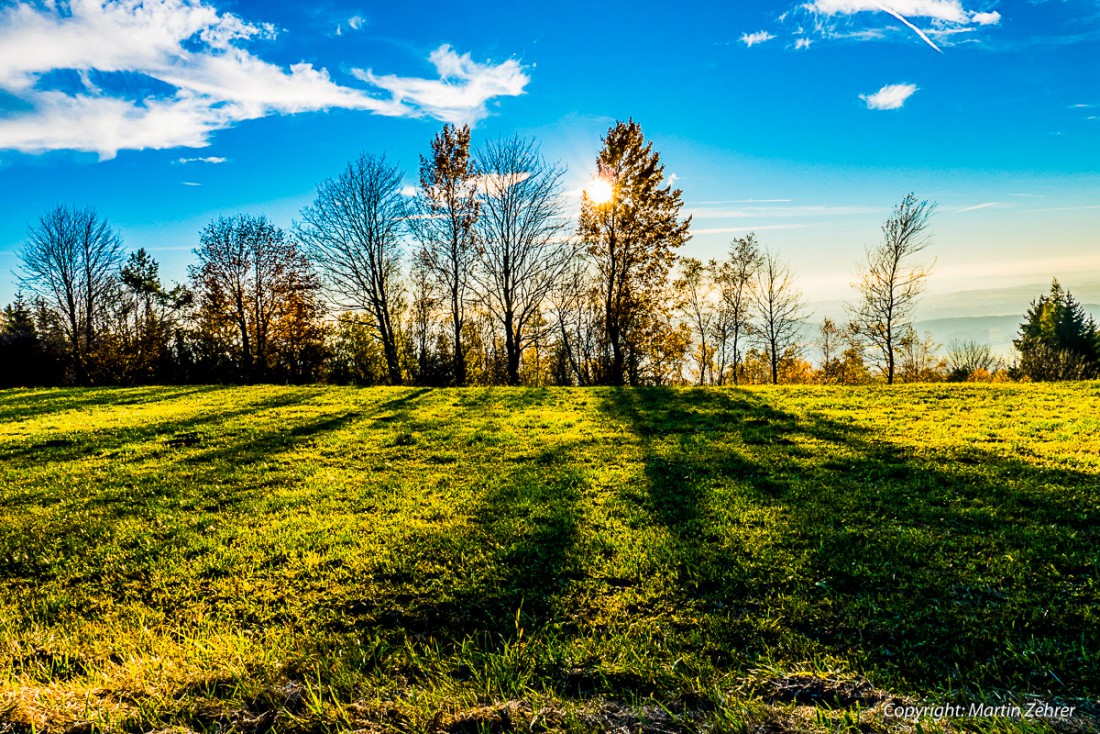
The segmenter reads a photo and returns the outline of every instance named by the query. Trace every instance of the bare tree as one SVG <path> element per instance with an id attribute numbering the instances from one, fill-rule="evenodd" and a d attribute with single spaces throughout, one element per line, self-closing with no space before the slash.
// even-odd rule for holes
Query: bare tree
<path id="1" fill-rule="evenodd" d="M 410 221 L 413 232 L 421 246 L 420 256 L 444 293 L 449 306 L 453 339 L 452 371 L 454 384 L 466 384 L 466 360 L 463 336 L 467 307 L 470 300 L 470 276 L 476 262 L 476 227 L 480 206 L 477 190 L 476 167 L 470 154 L 470 130 L 468 124 L 458 129 L 448 123 L 432 141 L 432 155 L 420 158 L 420 191 L 416 201 L 417 211 Z"/>
<path id="2" fill-rule="evenodd" d="M 690 324 L 698 347 L 695 357 L 698 367 L 698 385 L 705 385 L 713 360 L 715 348 L 713 342 L 717 313 L 713 302 L 710 276 L 718 265 L 713 259 L 707 266 L 695 258 L 682 258 L 681 263 L 681 277 L 675 281 L 674 286 L 681 296 L 682 300 L 681 307 Z M 710 373 L 711 382 L 715 377 Z"/>
<path id="3" fill-rule="evenodd" d="M 822 354 L 821 365 L 821 371 L 822 381 L 827 384 L 835 382 L 837 369 L 840 361 L 839 354 L 842 348 L 844 333 L 831 318 L 825 317 L 818 330 L 818 346 Z"/>
<path id="4" fill-rule="evenodd" d="M 479 245 L 478 268 L 472 273 L 484 305 L 503 330 L 508 385 L 520 385 L 520 369 L 523 353 L 536 334 L 535 323 L 551 290 L 577 252 L 567 236 L 568 223 L 564 216 L 560 192 L 563 170 L 546 162 L 533 141 L 514 137 L 487 143 L 478 156 L 476 168 L 480 171 L 481 204 L 478 217 Z"/>
<path id="5" fill-rule="evenodd" d="M 919 335 L 911 324 L 907 324 L 901 332 L 897 340 L 898 366 L 898 375 L 904 382 L 935 382 L 943 379 L 946 362 L 936 355 L 941 345 L 935 342 L 930 333 Z"/>
<path id="6" fill-rule="evenodd" d="M 755 313 L 755 337 L 768 362 L 772 384 L 778 384 L 780 362 L 798 350 L 801 326 L 805 318 L 805 303 L 801 292 L 796 286 L 793 273 L 788 265 L 780 261 L 774 252 L 765 251 L 762 256 L 754 290 L 753 309 Z"/>
<path id="7" fill-rule="evenodd" d="M 301 211 L 302 221 L 295 227 L 313 264 L 317 267 L 339 306 L 347 309 L 364 310 L 370 314 L 376 335 L 382 347 L 390 383 L 396 385 L 403 381 L 399 358 L 396 314 L 400 314 L 402 296 L 400 267 L 402 254 L 401 237 L 406 215 L 405 199 L 401 192 L 402 172 L 383 157 L 361 155 L 357 160 L 349 164 L 341 175 L 320 184 L 313 204 Z"/>
<path id="8" fill-rule="evenodd" d="M 558 337 L 555 381 L 559 384 L 593 385 L 598 381 L 602 347 L 601 330 L 603 311 L 600 297 L 592 283 L 592 279 L 588 263 L 584 261 L 574 261 L 556 282 L 549 296 L 549 305 Z"/>
<path id="9" fill-rule="evenodd" d="M 742 238 L 734 239 L 731 243 L 728 259 L 718 263 L 714 276 L 720 292 L 720 307 L 716 321 L 716 329 L 719 335 L 717 346 L 719 366 L 717 373 L 719 384 L 724 381 L 725 364 L 730 364 L 734 383 L 738 384 L 738 369 L 742 360 L 741 345 L 744 338 L 751 334 L 752 318 L 753 286 L 763 258 L 753 232 Z"/>
<path id="10" fill-rule="evenodd" d="M 264 216 L 237 215 L 233 217 L 220 217 L 202 230 L 199 247 L 194 251 L 200 262 L 190 268 L 202 329 L 215 342 L 222 342 L 233 356 L 240 376 L 251 380 L 267 378 L 277 355 L 272 352 L 281 335 L 291 333 L 290 341 L 302 331 L 296 321 L 314 321 L 319 310 L 315 301 L 318 285 L 307 261 L 283 229 L 273 226 Z"/>
<path id="11" fill-rule="evenodd" d="M 850 308 L 852 319 L 871 347 L 879 353 L 882 370 L 889 384 L 893 383 L 896 370 L 896 353 L 901 335 L 908 325 L 917 298 L 923 291 L 932 267 L 913 263 L 913 258 L 931 244 L 928 221 L 936 205 L 918 199 L 911 193 L 905 196 L 882 227 L 883 239 L 879 245 L 868 249 L 865 262 L 858 273 L 859 279 L 854 285 L 859 295 L 859 302 Z"/>
<path id="12" fill-rule="evenodd" d="M 40 297 L 60 318 L 78 379 L 85 383 L 89 377 L 89 363 L 108 297 L 115 287 L 123 253 L 121 236 L 91 208 L 78 209 L 74 206 L 59 205 L 45 214 L 29 229 L 27 242 L 20 253 L 23 274 L 20 281 L 23 286 Z"/>
<path id="13" fill-rule="evenodd" d="M 947 363 L 952 379 L 965 380 L 975 373 L 983 371 L 992 372 L 996 364 L 996 360 L 989 345 L 972 340 L 955 340 L 950 343 L 947 353 Z"/>

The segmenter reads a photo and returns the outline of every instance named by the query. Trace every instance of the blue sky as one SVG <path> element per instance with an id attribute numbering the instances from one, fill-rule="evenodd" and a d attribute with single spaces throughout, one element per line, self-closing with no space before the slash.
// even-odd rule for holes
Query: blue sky
<path id="1" fill-rule="evenodd" d="M 682 252 L 699 257 L 720 256 L 731 238 L 751 230 L 793 264 L 811 300 L 845 299 L 856 262 L 892 206 L 908 191 L 936 201 L 933 290 L 947 291 L 1047 281 L 1054 274 L 1069 284 L 1100 279 L 1100 6 L 1097 0 L 815 0 L 809 2 L 466 4 L 348 2 L 267 3 L 220 0 L 147 0 L 143 3 L 74 1 L 0 4 L 0 303 L 13 297 L 17 253 L 29 223 L 55 203 L 92 204 L 121 231 L 128 247 L 152 250 L 168 280 L 183 280 L 200 227 L 219 214 L 248 210 L 288 227 L 320 180 L 334 175 L 360 151 L 384 153 L 402 163 L 412 185 L 418 158 L 443 121 L 471 121 L 476 140 L 518 133 L 539 137 L 547 157 L 569 166 L 568 188 L 575 193 L 591 175 L 601 136 L 616 119 L 635 118 L 654 142 L 693 216 L 693 239 Z"/>

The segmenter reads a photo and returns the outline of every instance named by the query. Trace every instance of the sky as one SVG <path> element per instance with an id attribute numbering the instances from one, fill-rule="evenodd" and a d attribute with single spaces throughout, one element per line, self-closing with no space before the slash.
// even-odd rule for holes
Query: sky
<path id="1" fill-rule="evenodd" d="M 1056 275 L 1068 286 L 1100 279 L 1100 0 L 806 0 L 802 2 L 516 3 L 349 2 L 273 3 L 238 0 L 0 1 L 0 304 L 15 297 L 21 245 L 35 219 L 57 203 L 92 206 L 121 232 L 128 249 L 146 248 L 159 260 L 166 281 L 183 281 L 202 227 L 220 214 L 261 213 L 288 228 L 322 182 L 364 151 L 400 162 L 412 187 L 419 158 L 444 122 L 473 124 L 474 143 L 517 133 L 539 139 L 546 158 L 567 167 L 566 196 L 575 208 L 606 131 L 616 120 L 635 119 L 660 153 L 667 174 L 682 191 L 693 237 L 680 253 L 705 259 L 724 255 L 731 239 L 751 232 L 793 266 L 811 302 L 849 299 L 857 263 L 895 204 L 909 191 L 934 202 L 931 291 L 939 293 L 1047 282 Z"/>

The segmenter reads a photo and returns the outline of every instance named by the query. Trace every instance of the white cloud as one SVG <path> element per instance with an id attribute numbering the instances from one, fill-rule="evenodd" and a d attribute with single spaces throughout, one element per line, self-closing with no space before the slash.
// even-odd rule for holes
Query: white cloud
<path id="1" fill-rule="evenodd" d="M 521 95 L 529 79 L 518 61 L 510 60 L 495 65 L 473 61 L 469 54 L 460 55 L 448 45 L 443 45 L 431 53 L 429 60 L 436 68 L 439 78 L 434 80 L 374 74 L 372 70 L 354 69 L 353 74 L 360 79 L 391 94 L 396 114 L 417 115 L 425 114 L 439 120 L 454 123 L 474 123 L 488 115 L 487 102 L 495 97 Z"/>
<path id="2" fill-rule="evenodd" d="M 745 33 L 738 39 L 748 47 L 751 47 L 766 42 L 775 38 L 775 36 L 769 32 L 763 30 L 751 34 Z"/>
<path id="3" fill-rule="evenodd" d="M 1002 208 L 1008 206 L 1008 205 L 1002 202 L 988 202 L 957 209 L 953 213 L 958 214 L 982 210 L 992 208 Z"/>
<path id="4" fill-rule="evenodd" d="M 1002 16 L 996 11 L 990 12 L 975 12 L 970 15 L 970 19 L 972 22 L 982 26 L 995 25 L 999 24 Z"/>
<path id="5" fill-rule="evenodd" d="M 795 41 L 794 48 L 797 50 L 801 50 L 808 49 L 812 43 L 812 39 L 804 37 L 800 37 Z"/>
<path id="6" fill-rule="evenodd" d="M 1002 16 L 996 10 L 976 11 L 965 8 L 963 0 L 811 0 L 796 7 L 795 15 L 810 19 L 809 24 L 821 38 L 875 39 L 887 37 L 883 31 L 898 27 L 886 18 L 886 25 L 882 28 L 882 16 L 889 16 L 913 33 L 936 51 L 942 50 L 932 38 L 943 43 L 951 40 L 951 36 L 965 29 L 969 30 L 981 26 L 994 26 L 999 24 Z"/>
<path id="7" fill-rule="evenodd" d="M 188 157 L 179 158 L 177 162 L 180 164 L 197 163 L 220 164 L 227 162 L 228 158 L 213 156 L 209 156 L 205 157 L 194 157 L 186 158 Z"/>
<path id="8" fill-rule="evenodd" d="M 890 84 L 882 87 L 879 91 L 869 95 L 859 95 L 866 104 L 868 109 L 875 110 L 892 110 L 901 109 L 909 98 L 918 90 L 918 86 L 911 84 Z"/>
<path id="9" fill-rule="evenodd" d="M 348 19 L 348 26 L 354 30 L 360 30 L 365 23 L 365 19 L 360 16 L 356 15 Z"/>
<path id="10" fill-rule="evenodd" d="M 0 10 L 0 90 L 20 99 L 29 109 L 0 117 L 0 148 L 33 153 L 61 149 L 96 152 L 105 160 L 124 150 L 204 147 L 214 132 L 247 120 L 273 115 L 342 108 L 393 116 L 430 116 L 450 122 L 460 118 L 476 121 L 487 114 L 485 105 L 492 97 L 522 94 L 528 78 L 515 59 L 498 65 L 476 64 L 443 45 L 430 56 L 441 76 L 438 80 L 383 77 L 374 91 L 335 83 L 327 71 L 302 62 L 286 68 L 264 61 L 244 47 L 250 41 L 276 38 L 273 26 L 250 23 L 229 13 L 222 13 L 202 0 L 72 0 L 68 4 L 20 2 Z M 164 88 L 160 94 L 112 93 L 122 73 Z M 75 71 L 84 88 L 52 88 L 45 76 L 59 70 Z M 420 89 L 419 95 L 397 94 L 404 87 Z M 378 95 L 378 89 L 391 92 L 391 99 Z M 448 78 L 461 73 L 459 84 Z"/>
<path id="11" fill-rule="evenodd" d="M 506 173 L 494 172 L 480 174 L 473 176 L 470 182 L 474 189 L 490 196 L 495 196 L 524 181 L 530 177 L 530 172 L 523 171 Z"/>
<path id="12" fill-rule="evenodd" d="M 880 2 L 876 0 L 814 0 L 805 6 L 813 12 L 826 16 L 843 15 L 850 15 L 862 12 L 894 12 L 909 17 L 927 18 L 935 20 L 957 23 L 966 23 L 969 17 L 958 0 L 884 0 Z"/>

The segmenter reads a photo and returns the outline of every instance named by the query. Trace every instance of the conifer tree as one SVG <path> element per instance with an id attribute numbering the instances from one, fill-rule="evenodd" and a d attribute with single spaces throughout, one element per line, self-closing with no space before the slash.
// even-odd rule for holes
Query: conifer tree
<path id="1" fill-rule="evenodd" d="M 1020 328 L 1020 336 L 1013 342 L 1021 356 L 1020 369 L 1031 379 L 1040 381 L 1089 378 L 1100 372 L 1100 338 L 1095 321 L 1087 315 L 1079 302 L 1054 279 L 1049 294 L 1042 295 L 1032 303 Z"/>

